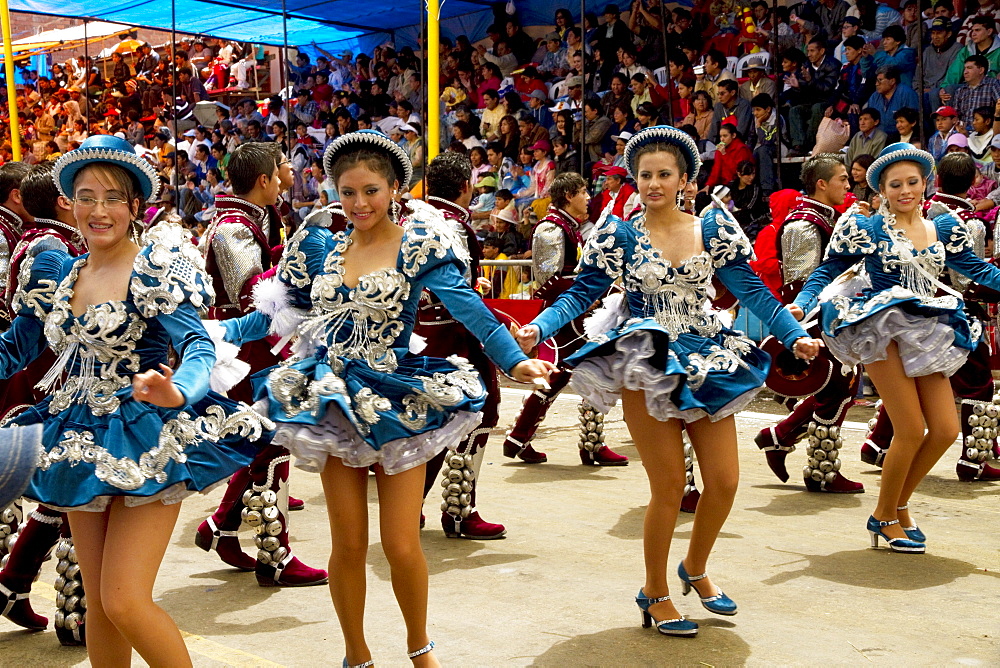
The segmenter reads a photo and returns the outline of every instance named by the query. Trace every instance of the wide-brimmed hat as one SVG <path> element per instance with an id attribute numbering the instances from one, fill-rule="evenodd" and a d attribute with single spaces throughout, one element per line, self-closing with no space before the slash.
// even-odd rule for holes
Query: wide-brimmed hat
<path id="1" fill-rule="evenodd" d="M 42 424 L 35 424 L 26 426 L 13 426 L 0 429 L 0 507 L 6 507 L 22 495 L 38 466 L 38 457 L 42 450 Z"/>
<path id="2" fill-rule="evenodd" d="M 634 179 L 636 175 L 636 156 L 640 148 L 653 143 L 665 143 L 674 145 L 681 149 L 686 158 L 687 166 L 686 172 L 690 181 L 695 179 L 701 168 L 702 161 L 696 144 L 688 133 L 671 126 L 655 126 L 639 131 L 629 140 L 624 150 L 624 159 L 630 176 Z"/>
<path id="3" fill-rule="evenodd" d="M 879 184 L 882 172 L 888 167 L 898 162 L 908 161 L 917 163 L 920 167 L 924 177 L 929 178 L 933 171 L 935 163 L 932 155 L 926 151 L 917 148 L 910 143 L 898 142 L 885 147 L 868 169 L 866 178 L 869 186 L 875 191 L 879 191 Z"/>
<path id="4" fill-rule="evenodd" d="M 81 169 L 96 163 L 108 163 L 118 165 L 136 176 L 143 196 L 146 201 L 154 200 L 160 188 L 159 180 L 155 169 L 149 162 L 137 155 L 133 147 L 129 142 L 111 135 L 94 135 L 85 139 L 79 148 L 63 154 L 56 162 L 53 169 L 53 178 L 61 194 L 68 198 L 73 199 L 73 183 L 76 176 Z"/>
<path id="5" fill-rule="evenodd" d="M 341 136 L 333 140 L 324 153 L 323 162 L 324 170 L 332 179 L 332 167 L 339 156 L 356 149 L 380 149 L 387 153 L 392 164 L 401 188 L 406 189 L 412 177 L 413 170 L 411 162 L 403 149 L 385 135 L 375 130 L 359 130 Z"/>
<path id="6" fill-rule="evenodd" d="M 516 214 L 511 207 L 507 207 L 496 213 L 492 213 L 490 214 L 492 218 L 515 225 L 517 224 L 517 219 Z"/>

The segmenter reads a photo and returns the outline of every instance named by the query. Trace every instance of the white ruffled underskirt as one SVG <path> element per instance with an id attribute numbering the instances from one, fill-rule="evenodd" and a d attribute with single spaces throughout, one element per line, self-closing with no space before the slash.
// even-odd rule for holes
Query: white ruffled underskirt
<path id="1" fill-rule="evenodd" d="M 761 388 L 757 387 L 743 392 L 715 413 L 711 414 L 699 407 L 682 410 L 672 400 L 672 395 L 682 381 L 679 375 L 669 375 L 651 365 L 648 360 L 656 353 L 653 332 L 637 330 L 614 340 L 615 352 L 606 355 L 589 357 L 581 361 L 575 368 L 569 384 L 581 397 L 603 413 L 609 412 L 618 402 L 623 390 L 643 391 L 647 410 L 650 416 L 660 421 L 678 419 L 686 423 L 708 418 L 713 422 L 721 420 L 742 410 L 749 405 Z"/>
<path id="2" fill-rule="evenodd" d="M 272 444 L 287 448 L 295 457 L 295 467 L 311 472 L 322 472 L 330 456 L 340 458 L 344 465 L 354 468 L 365 468 L 378 463 L 388 475 L 394 475 L 426 463 L 446 448 L 453 448 L 482 422 L 482 412 L 457 411 L 442 427 L 416 435 L 387 442 L 377 451 L 360 436 L 356 428 L 337 406 L 330 404 L 322 420 L 316 425 L 279 423 Z M 255 409 L 266 415 L 265 399 L 255 403 Z"/>
<path id="3" fill-rule="evenodd" d="M 208 494 L 221 485 L 228 484 L 230 478 L 227 477 L 201 490 L 189 490 L 185 482 L 180 482 L 166 488 L 151 496 L 143 496 L 123 495 L 119 496 L 105 495 L 96 497 L 83 506 L 69 507 L 54 506 L 47 503 L 43 504 L 47 507 L 60 512 L 105 512 L 116 498 L 122 498 L 126 507 L 135 507 L 158 501 L 164 505 L 170 505 L 180 503 L 189 497 L 198 494 Z M 41 503 L 35 499 L 24 497 L 34 502 Z"/>
<path id="4" fill-rule="evenodd" d="M 842 329 L 834 338 L 824 333 L 823 337 L 828 347 L 837 359 L 848 365 L 867 364 L 887 359 L 887 348 L 892 341 L 896 342 L 905 373 L 909 377 L 918 377 L 940 372 L 948 378 L 965 364 L 969 351 L 955 345 L 955 331 L 947 322 L 948 316 L 944 315 L 936 317 L 911 314 L 896 305 L 882 310 L 860 322 Z"/>

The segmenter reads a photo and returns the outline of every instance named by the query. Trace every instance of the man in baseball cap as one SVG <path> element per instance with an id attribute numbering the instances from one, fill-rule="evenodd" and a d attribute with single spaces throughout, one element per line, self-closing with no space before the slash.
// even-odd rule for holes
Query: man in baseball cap
<path id="1" fill-rule="evenodd" d="M 544 43 L 546 51 L 545 55 L 537 69 L 544 76 L 550 78 L 554 76 L 560 76 L 565 73 L 567 64 L 567 52 L 558 33 L 554 31 L 545 35 Z"/>

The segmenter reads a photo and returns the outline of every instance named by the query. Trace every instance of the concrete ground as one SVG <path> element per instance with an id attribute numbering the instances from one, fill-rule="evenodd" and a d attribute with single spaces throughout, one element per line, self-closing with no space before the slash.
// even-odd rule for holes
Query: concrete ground
<path id="1" fill-rule="evenodd" d="M 494 433 L 482 475 L 479 505 L 486 519 L 507 524 L 506 540 L 479 542 L 445 539 L 437 521 L 437 499 L 428 500 L 424 544 L 430 568 L 430 633 L 442 664 L 454 666 L 654 666 L 816 665 L 887 666 L 1000 665 L 1000 483 L 959 483 L 955 477 L 956 444 L 922 485 L 912 503 L 913 513 L 928 536 L 927 555 L 905 555 L 871 550 L 864 524 L 875 503 L 879 474 L 856 457 L 871 409 L 852 409 L 846 431 L 845 474 L 866 484 L 865 495 L 836 496 L 806 493 L 796 473 L 804 462 L 802 449 L 788 456 L 793 480 L 783 485 L 773 477 L 751 437 L 775 418 L 776 404 L 762 399 L 738 418 L 743 474 L 736 504 L 709 564 L 712 576 L 741 607 L 737 617 L 718 617 L 705 612 L 694 598 L 676 596 L 679 609 L 702 626 L 697 639 L 669 639 L 642 627 L 633 598 L 643 581 L 641 532 L 648 485 L 618 409 L 606 421 L 607 443 L 633 460 L 628 467 L 603 469 L 580 466 L 577 451 L 577 404 L 570 395 L 557 401 L 535 444 L 550 456 L 547 464 L 528 466 L 501 457 L 502 428 Z M 326 587 L 268 589 L 257 587 L 252 574 L 234 572 L 192 544 L 196 526 L 213 510 L 222 492 L 186 501 L 155 590 L 157 599 L 184 631 L 195 666 L 338 666 L 344 647 Z M 404 632 L 376 530 L 372 530 L 367 621 L 370 645 L 378 665 L 406 666 Z M 52 630 L 29 634 L 0 619 L 0 666 L 87 666 L 85 650 L 60 647 Z M 318 476 L 295 471 L 292 492 L 307 501 L 307 509 L 292 515 L 295 552 L 307 563 L 318 566 L 326 562 L 330 541 Z M 31 595 L 36 610 L 52 615 L 54 561 L 49 561 Z M 680 515 L 670 563 L 682 558 L 690 533 L 692 515 Z M 519 405 L 520 390 L 505 389 L 501 425 L 511 423 Z M 373 527 L 378 508 L 372 484 L 371 504 Z M 681 593 L 675 578 L 670 578 L 673 594 Z"/>

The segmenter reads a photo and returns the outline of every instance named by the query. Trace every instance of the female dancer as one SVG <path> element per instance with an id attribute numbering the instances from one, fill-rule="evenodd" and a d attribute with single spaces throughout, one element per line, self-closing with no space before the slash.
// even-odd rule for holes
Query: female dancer
<path id="1" fill-rule="evenodd" d="M 154 199 L 159 186 L 155 171 L 122 139 L 97 135 L 58 159 L 52 175 L 62 195 L 73 200 L 75 218 L 90 253 L 73 259 L 58 251 L 40 252 L 13 300 L 19 315 L 0 341 L 0 374 L 7 377 L 38 356 L 47 342 L 58 360 L 39 385 L 51 394 L 13 420 L 13 425 L 42 425 L 42 452 L 25 496 L 68 513 L 78 560 L 87 594 L 87 634 L 89 659 L 94 665 L 129 666 L 133 647 L 149 665 L 190 666 L 190 659 L 176 624 L 152 600 L 153 585 L 184 496 L 219 483 L 250 462 L 255 450 L 247 439 L 259 440 L 269 423 L 246 406 L 209 391 L 209 375 L 217 355 L 198 315 L 213 299 L 201 256 L 190 242 L 190 233 L 176 225 L 162 224 L 149 231 L 141 247 L 136 240 L 143 202 Z M 171 347 L 181 361 L 175 372 L 168 364 Z"/>
<path id="2" fill-rule="evenodd" d="M 824 338 L 834 355 L 846 364 L 863 364 L 877 388 L 896 431 L 883 464 L 878 504 L 866 524 L 875 548 L 880 535 L 894 552 L 925 553 L 925 536 L 913 522 L 907 506 L 913 491 L 955 439 L 960 429 L 948 378 L 964 364 L 970 351 L 976 348 L 982 333 L 979 320 L 967 318 L 960 295 L 937 279 L 947 266 L 990 288 L 1000 288 L 1000 270 L 976 257 L 968 227 L 955 212 L 948 211 L 929 221 L 922 218 L 921 201 L 934 164 L 932 155 L 903 142 L 887 146 L 868 169 L 867 182 L 882 197 L 882 208 L 869 218 L 851 212 L 840 220 L 833 231 L 826 261 L 811 275 L 791 308 L 799 319 L 821 298 L 821 320 Z M 820 291 L 850 266 L 862 263 L 871 283 L 859 289 L 855 280 L 843 294 L 822 295 Z"/>
<path id="3" fill-rule="evenodd" d="M 454 446 L 476 425 L 487 394 L 473 367 L 463 358 L 438 359 L 407 354 L 421 289 L 428 288 L 477 336 L 498 366 L 520 381 L 546 377 L 552 365 L 527 358 L 465 280 L 468 252 L 437 210 L 415 201 L 401 226 L 396 224 L 394 194 L 410 179 L 411 167 L 403 150 L 375 131 L 360 131 L 334 140 L 323 160 L 354 230 L 335 234 L 319 227 L 304 227 L 290 240 L 278 269 L 278 276 L 256 292 L 258 311 L 240 319 L 224 321 L 228 340 L 238 344 L 272 334 L 298 335 L 297 361 L 257 375 L 257 391 L 280 426 L 274 440 L 292 451 L 300 468 L 322 472 L 333 542 L 330 589 L 346 643 L 345 665 L 373 665 L 363 629 L 368 538 L 367 467 L 374 465 L 380 504 L 380 529 L 394 590 L 406 624 L 408 653 L 416 666 L 437 665 L 426 631 L 428 573 L 418 534 L 426 463 L 445 447 Z M 454 484 L 455 499 L 469 491 L 458 480 Z"/>
<path id="4" fill-rule="evenodd" d="M 700 220 L 680 210 L 685 186 L 696 179 L 701 163 L 696 144 L 687 133 L 665 125 L 642 130 L 627 143 L 625 161 L 638 186 L 645 211 L 625 221 L 612 216 L 594 232 L 582 254 L 582 270 L 573 287 L 517 335 L 522 348 L 531 348 L 587 309 L 617 277 L 624 277 L 626 299 L 587 324 L 593 339 L 566 361 L 575 367 L 571 384 L 584 398 L 605 413 L 621 396 L 625 419 L 648 475 L 651 493 L 644 524 L 645 583 L 636 598 L 646 628 L 653 622 L 663 635 L 696 635 L 698 625 L 682 617 L 669 599 L 666 572 L 670 542 L 686 482 L 682 430 L 688 430 L 705 482 L 687 555 L 677 568 L 686 595 L 694 587 L 706 609 L 720 615 L 736 615 L 737 605 L 705 576 L 707 559 L 732 505 L 738 481 L 738 458 L 734 414 L 748 404 L 763 385 L 770 359 L 741 333 L 725 328 L 714 310 L 705 310 L 715 275 L 798 356 L 811 359 L 818 351 L 819 342 L 810 338 L 749 269 L 750 245 L 734 218 L 717 207 Z"/>

